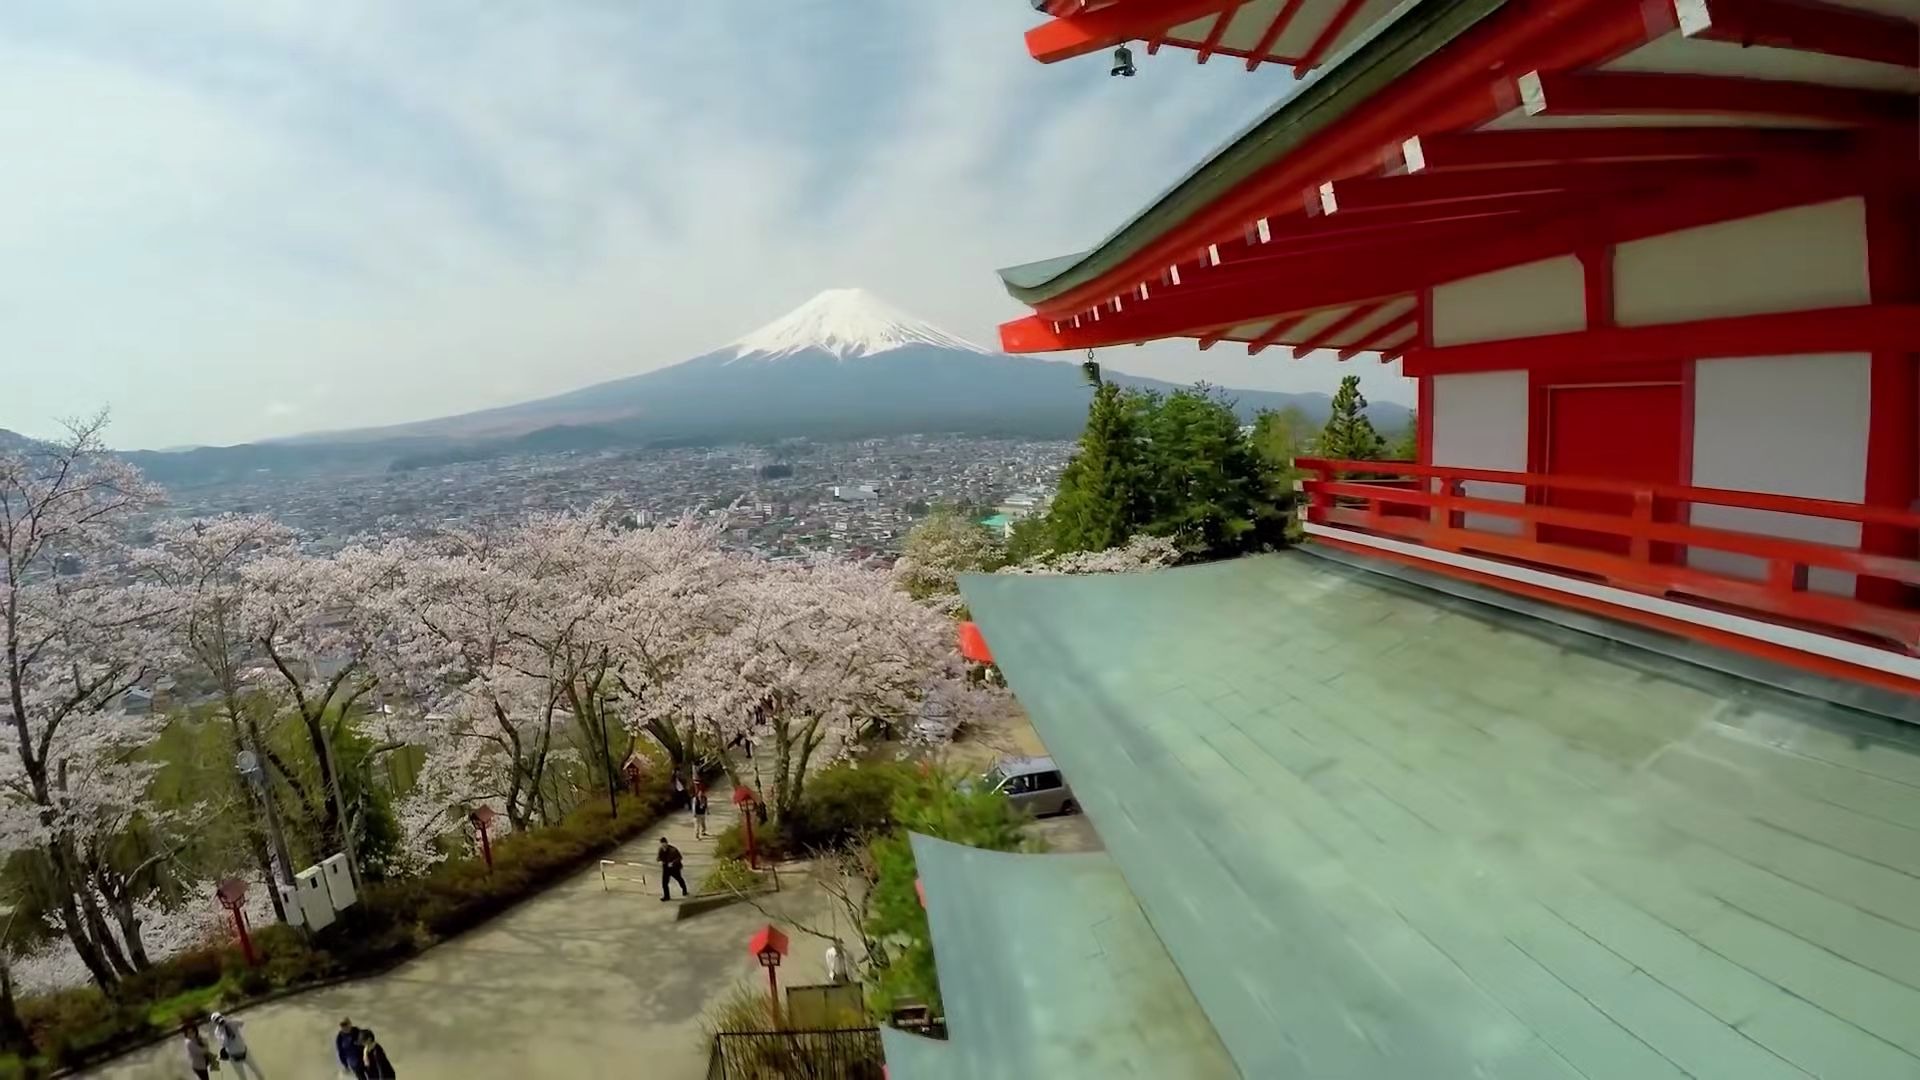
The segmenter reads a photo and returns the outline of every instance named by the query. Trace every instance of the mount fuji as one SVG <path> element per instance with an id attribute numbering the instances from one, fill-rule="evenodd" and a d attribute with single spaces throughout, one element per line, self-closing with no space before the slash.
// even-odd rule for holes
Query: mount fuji
<path id="1" fill-rule="evenodd" d="M 826 290 L 780 318 L 710 352 L 676 364 L 528 402 L 390 427 L 312 434 L 234 450 L 271 451 L 267 457 L 388 458 L 397 468 L 511 454 L 631 446 L 752 441 L 797 437 L 845 439 L 923 432 L 1070 438 L 1083 426 L 1089 394 L 1078 363 L 1002 354 L 910 316 L 860 288 Z M 1229 390 L 1243 415 L 1294 404 L 1316 418 L 1328 413 L 1328 395 Z M 183 454 L 140 454 L 143 466 L 163 479 L 190 456 L 210 465 L 229 452 L 203 449 Z M 1408 411 L 1389 402 L 1371 408 L 1376 426 L 1387 432 L 1404 425 Z M 1108 371 L 1108 379 L 1126 385 L 1168 392 L 1175 385 Z"/>

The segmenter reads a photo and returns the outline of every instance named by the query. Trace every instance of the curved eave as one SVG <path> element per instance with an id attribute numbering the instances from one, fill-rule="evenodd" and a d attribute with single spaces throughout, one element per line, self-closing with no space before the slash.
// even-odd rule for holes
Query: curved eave
<path id="1" fill-rule="evenodd" d="M 1333 127 L 1373 95 L 1491 13 L 1503 7 L 1509 0 L 1409 0 L 1300 85 L 1298 91 L 1250 128 L 1233 139 L 1100 244 L 1080 254 L 1055 257 L 999 270 L 1008 294 L 1036 309 L 1069 291 L 1098 281 L 1230 190 L 1280 160 L 1313 137 Z"/>

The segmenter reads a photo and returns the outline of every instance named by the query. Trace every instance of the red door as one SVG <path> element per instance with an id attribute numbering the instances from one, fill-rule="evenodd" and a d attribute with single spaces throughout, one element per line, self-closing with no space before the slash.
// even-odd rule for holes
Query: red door
<path id="1" fill-rule="evenodd" d="M 1681 484 L 1684 480 L 1683 390 L 1679 383 L 1552 387 L 1548 390 L 1546 471 L 1551 475 L 1579 476 L 1662 484 Z M 1626 495 L 1549 490 L 1547 505 L 1626 516 L 1632 511 L 1632 498 Z M 1591 531 L 1549 526 L 1540 530 L 1542 540 L 1625 554 L 1630 550 L 1628 538 Z M 1656 546 L 1653 557 L 1662 562 L 1672 559 L 1672 552 Z"/>

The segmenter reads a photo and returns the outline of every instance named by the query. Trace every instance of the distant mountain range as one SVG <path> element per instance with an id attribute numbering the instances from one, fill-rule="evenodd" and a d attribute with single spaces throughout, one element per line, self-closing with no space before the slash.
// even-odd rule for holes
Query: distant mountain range
<path id="1" fill-rule="evenodd" d="M 849 439 L 921 432 L 1062 438 L 1076 436 L 1084 421 L 1089 392 L 1078 364 L 999 354 L 906 315 L 860 289 L 833 289 L 820 294 L 781 318 L 721 348 L 675 365 L 529 402 L 397 426 L 314 434 L 244 446 L 134 452 L 130 456 L 160 482 L 182 485 L 274 472 L 416 467 L 517 454 L 710 443 L 769 441 L 787 438 Z M 1228 389 L 1245 418 L 1261 410 L 1297 406 L 1318 420 L 1328 414 L 1329 396 Z M 1400 430 L 1410 415 L 1402 405 L 1376 402 L 1369 413 L 1382 431 Z M 1174 384 L 1107 371 L 1112 382 L 1165 392 Z"/>

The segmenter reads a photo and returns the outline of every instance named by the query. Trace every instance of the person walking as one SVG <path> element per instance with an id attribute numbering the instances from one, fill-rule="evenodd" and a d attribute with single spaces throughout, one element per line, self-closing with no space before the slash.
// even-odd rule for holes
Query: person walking
<path id="1" fill-rule="evenodd" d="M 199 1080 L 208 1080 L 210 1072 L 218 1067 L 212 1054 L 195 1021 L 190 1020 L 183 1022 L 182 1029 L 185 1056 L 190 1070 Z"/>
<path id="2" fill-rule="evenodd" d="M 377 1040 L 374 1031 L 363 1028 L 360 1032 L 360 1040 L 362 1071 L 360 1075 L 368 1080 L 396 1080 L 396 1072 L 384 1049 Z"/>
<path id="3" fill-rule="evenodd" d="M 696 828 L 696 839 L 705 839 L 707 835 L 707 819 L 709 804 L 704 785 L 696 786 L 693 804 L 693 812 Z"/>
<path id="4" fill-rule="evenodd" d="M 679 884 L 684 898 L 688 893 L 688 888 L 683 875 L 683 855 L 663 834 L 659 840 L 657 859 L 662 868 L 661 873 L 663 894 L 661 898 L 663 902 L 670 900 L 670 884 L 676 880 Z"/>
<path id="5" fill-rule="evenodd" d="M 364 1080 L 366 1075 L 361 1052 L 361 1030 L 354 1026 L 349 1018 L 342 1018 L 335 1039 L 335 1049 L 342 1075 L 359 1080 Z"/>
<path id="6" fill-rule="evenodd" d="M 214 1011 L 210 1018 L 211 1026 L 218 1045 L 220 1059 L 232 1063 L 235 1078 L 250 1075 L 257 1080 L 264 1080 L 264 1075 L 256 1059 L 251 1058 L 249 1048 L 241 1032 L 242 1022 Z"/>

